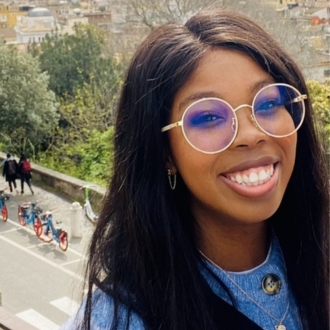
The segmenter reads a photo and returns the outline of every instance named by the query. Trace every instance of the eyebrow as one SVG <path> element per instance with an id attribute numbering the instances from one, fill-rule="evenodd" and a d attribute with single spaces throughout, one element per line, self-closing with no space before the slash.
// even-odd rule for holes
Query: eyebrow
<path id="1" fill-rule="evenodd" d="M 206 91 L 204 92 L 200 92 L 194 93 L 185 98 L 180 102 L 178 110 L 180 111 L 190 103 L 192 103 L 198 100 L 205 98 L 209 98 L 211 97 L 218 98 L 222 99 L 222 98 L 217 92 L 213 91 Z M 270 84 L 272 84 L 276 82 L 271 78 L 266 78 L 266 79 L 259 81 L 258 82 L 251 85 L 249 89 L 251 90 L 249 91 L 255 95 L 261 88 L 262 88 Z"/>

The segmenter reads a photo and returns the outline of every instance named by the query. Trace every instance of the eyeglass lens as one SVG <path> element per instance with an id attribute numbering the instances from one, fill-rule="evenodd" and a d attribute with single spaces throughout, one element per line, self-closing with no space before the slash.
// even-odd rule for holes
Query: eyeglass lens
<path id="1" fill-rule="evenodd" d="M 226 102 L 220 99 L 212 98 L 196 101 L 185 111 L 182 126 L 184 135 L 190 144 L 195 148 L 203 152 L 211 153 L 221 151 L 227 148 L 233 141 L 236 135 L 237 127 L 237 119 L 233 108 Z M 304 103 L 300 98 L 300 93 L 288 85 L 274 84 L 266 87 L 260 90 L 255 97 L 252 106 L 254 119 L 257 125 L 266 133 L 275 137 L 282 137 L 292 134 L 300 125 L 304 116 Z"/>

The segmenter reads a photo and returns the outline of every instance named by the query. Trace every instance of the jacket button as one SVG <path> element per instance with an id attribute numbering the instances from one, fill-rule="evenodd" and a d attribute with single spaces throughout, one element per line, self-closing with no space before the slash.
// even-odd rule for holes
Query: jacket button
<path id="1" fill-rule="evenodd" d="M 275 294 L 280 291 L 281 286 L 281 282 L 278 276 L 274 274 L 267 274 L 262 280 L 262 285 L 263 291 L 267 294 L 271 295 Z"/>

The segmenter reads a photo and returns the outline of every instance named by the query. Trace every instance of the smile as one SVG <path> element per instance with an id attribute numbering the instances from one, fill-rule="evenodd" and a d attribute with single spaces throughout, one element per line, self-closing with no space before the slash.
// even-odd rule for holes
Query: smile
<path id="1" fill-rule="evenodd" d="M 269 181 L 272 176 L 273 176 L 274 172 L 274 164 L 268 164 L 270 165 L 255 167 L 257 168 L 251 168 L 247 170 L 230 173 L 226 174 L 226 177 L 232 181 L 237 183 L 241 185 L 250 186 L 256 186 L 261 185 Z"/>

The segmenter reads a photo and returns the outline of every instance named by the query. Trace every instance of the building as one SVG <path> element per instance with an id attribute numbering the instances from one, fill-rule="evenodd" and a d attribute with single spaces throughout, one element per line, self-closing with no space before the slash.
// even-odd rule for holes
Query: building
<path id="1" fill-rule="evenodd" d="M 27 11 L 22 11 L 18 5 L 8 5 L 4 3 L 0 3 L 0 29 L 14 28 L 15 24 L 16 25 L 19 18 L 27 15 Z"/>
<path id="2" fill-rule="evenodd" d="M 63 35 L 66 34 L 74 34 L 74 26 L 77 25 L 85 25 L 89 24 L 89 20 L 87 17 L 83 17 L 81 14 L 81 10 L 77 8 L 76 8 L 71 11 L 72 10 L 62 10 L 58 13 L 57 14 L 58 30 L 59 34 Z"/>
<path id="3" fill-rule="evenodd" d="M 28 11 L 27 16 L 23 17 L 24 16 L 20 17 L 15 28 L 17 35 L 17 43 L 22 44 L 27 44 L 33 42 L 39 43 L 48 35 L 52 35 L 56 29 L 56 24 L 55 19 L 53 15 L 49 9 L 45 8 L 35 8 Z"/>
<path id="4" fill-rule="evenodd" d="M 311 0 L 298 4 L 300 6 L 286 11 L 286 18 L 296 22 L 296 28 L 300 30 L 305 40 L 305 44 L 309 49 L 313 51 L 313 56 L 308 63 L 304 63 L 302 67 L 304 74 L 307 79 L 315 79 L 322 83 L 326 80 L 330 78 L 330 1 L 317 1 Z"/>

